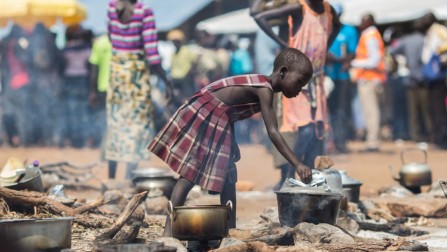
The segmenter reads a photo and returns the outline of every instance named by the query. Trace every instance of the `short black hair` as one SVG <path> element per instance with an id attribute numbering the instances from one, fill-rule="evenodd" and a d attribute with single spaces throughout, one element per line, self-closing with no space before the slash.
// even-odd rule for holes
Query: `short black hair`
<path id="1" fill-rule="evenodd" d="M 312 76 L 311 75 L 313 74 L 313 69 L 312 64 L 310 60 L 304 53 L 297 49 L 293 48 L 285 48 L 277 55 L 274 61 L 274 71 L 278 70 L 281 66 L 285 66 L 290 69 L 293 70 L 298 70 L 303 72 L 303 74 Z"/>

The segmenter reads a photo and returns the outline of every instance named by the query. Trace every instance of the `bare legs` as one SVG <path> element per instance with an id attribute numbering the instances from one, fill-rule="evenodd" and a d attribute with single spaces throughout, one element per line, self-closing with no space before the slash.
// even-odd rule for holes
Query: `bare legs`
<path id="1" fill-rule="evenodd" d="M 228 178 L 225 182 L 224 187 L 220 195 L 220 199 L 221 205 L 226 205 L 229 200 L 232 202 L 233 207 L 230 213 L 229 222 L 229 228 L 236 228 L 236 205 L 237 207 L 236 198 L 236 185 L 233 183 L 228 183 Z"/>
<path id="2" fill-rule="evenodd" d="M 176 184 L 174 188 L 170 199 L 174 207 L 184 205 L 187 196 L 190 190 L 193 188 L 194 184 L 183 177 L 180 177 L 176 183 Z M 172 235 L 171 224 L 171 220 L 169 214 L 166 219 L 164 232 L 163 232 L 162 236 L 167 237 L 173 236 Z"/>
<path id="3" fill-rule="evenodd" d="M 117 162 L 115 161 L 109 161 L 108 164 L 109 171 L 108 175 L 109 179 L 115 179 L 117 166 Z"/>
<path id="4" fill-rule="evenodd" d="M 115 179 L 116 175 L 117 165 L 117 161 L 108 161 L 108 165 L 109 171 L 108 175 L 109 179 Z M 126 170 L 125 178 L 127 179 L 131 179 L 132 175 L 132 172 L 138 167 L 138 163 L 127 163 Z"/>

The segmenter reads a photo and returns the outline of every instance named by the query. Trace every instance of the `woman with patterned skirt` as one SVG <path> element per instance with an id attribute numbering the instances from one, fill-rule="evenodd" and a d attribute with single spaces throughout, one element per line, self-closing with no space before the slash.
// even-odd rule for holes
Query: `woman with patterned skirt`
<path id="1" fill-rule="evenodd" d="M 112 0 L 108 7 L 108 28 L 113 54 L 111 64 L 111 77 L 108 91 L 106 108 L 107 114 L 107 128 L 104 145 L 104 158 L 109 161 L 109 178 L 115 178 L 116 170 L 118 161 L 127 162 L 126 179 L 130 178 L 132 171 L 137 168 L 138 162 L 149 158 L 146 146 L 152 139 L 154 134 L 153 119 L 153 106 L 151 96 L 151 86 L 149 82 L 149 69 L 160 77 L 166 84 L 166 99 L 170 99 L 171 85 L 167 79 L 164 71 L 161 66 L 161 60 L 157 48 L 158 40 L 154 17 L 152 10 L 136 0 Z"/>

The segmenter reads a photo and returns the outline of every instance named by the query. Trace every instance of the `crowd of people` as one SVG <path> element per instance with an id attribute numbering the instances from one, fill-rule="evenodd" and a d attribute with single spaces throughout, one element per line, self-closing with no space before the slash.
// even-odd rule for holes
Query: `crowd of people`
<path id="1" fill-rule="evenodd" d="M 0 54 L 1 62 L 1 125 L 2 131 L 0 140 L 13 147 L 38 145 L 51 146 L 64 146 L 69 144 L 80 149 L 86 145 L 99 146 L 100 139 L 97 138 L 97 131 L 102 130 L 89 123 L 94 109 L 88 105 L 89 85 L 89 69 L 88 60 L 90 56 L 93 35 L 89 30 L 84 30 L 79 26 L 68 27 L 66 31 L 66 46 L 62 49 L 57 48 L 55 41 L 55 35 L 42 24 L 38 24 L 31 30 L 25 29 L 17 25 L 13 25 L 9 34 L 1 40 Z"/>
<path id="2" fill-rule="evenodd" d="M 365 140 L 367 152 L 379 151 L 380 139 L 401 141 L 410 140 L 420 144 L 433 143 L 440 148 L 447 148 L 446 73 L 442 71 L 447 45 L 447 29 L 431 13 L 402 26 L 391 26 L 379 32 L 371 15 L 366 15 L 359 26 L 342 25 L 330 39 L 326 53 L 324 43 L 319 46 L 324 52 L 312 61 L 321 64 L 314 67 L 324 88 L 325 96 L 316 93 L 315 101 L 327 102 L 328 111 L 317 111 L 317 116 L 321 113 L 322 128 L 326 135 L 323 149 L 333 153 L 349 153 L 346 143 L 350 140 Z M 112 45 L 106 33 L 95 38 L 93 33 L 79 25 L 67 27 L 65 35 L 65 45 L 62 49 L 56 46 L 54 33 L 38 23 L 32 31 L 14 25 L 8 35 L 1 39 L 0 55 L 1 65 L 1 113 L 0 140 L 2 144 L 12 146 L 69 146 L 77 148 L 100 146 L 106 129 L 106 98 L 111 78 L 120 78 L 111 76 Z M 290 35 L 285 21 L 278 17 L 292 13 L 297 10 L 293 9 L 269 15 L 267 10 L 256 19 L 257 12 L 252 5 L 252 14 L 258 22 L 264 20 L 271 26 L 271 32 L 283 40 L 277 42 L 262 25 L 256 36 L 214 35 L 202 30 L 189 37 L 180 30 L 174 30 L 168 33 L 165 41 L 158 41 L 161 65 L 172 83 L 172 93 L 168 106 L 161 94 L 167 89 L 162 77 L 157 81 L 151 81 L 153 110 L 159 120 L 154 120 L 155 133 L 173 112 L 192 94 L 208 84 L 224 77 L 252 73 L 270 74 L 272 61 L 281 48 L 290 44 L 290 38 L 300 35 L 296 31 Z M 236 135 L 240 143 L 261 143 L 270 146 L 261 117 L 256 115 L 251 119 L 236 124 Z M 341 6 L 333 5 L 331 15 L 340 16 L 343 12 Z M 302 38 L 295 37 L 296 48 L 306 50 L 300 43 Z M 441 71 L 437 74 L 436 69 L 428 67 L 440 61 Z M 310 38 L 309 43 L 315 45 L 321 38 Z M 278 107 L 294 105 L 286 102 Z M 299 127 L 296 125 L 284 125 L 283 129 L 287 127 Z M 323 118 L 325 112 L 329 117 Z"/>

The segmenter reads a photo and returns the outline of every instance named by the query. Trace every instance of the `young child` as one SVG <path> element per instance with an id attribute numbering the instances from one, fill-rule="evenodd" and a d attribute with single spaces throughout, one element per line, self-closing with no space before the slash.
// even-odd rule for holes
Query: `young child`
<path id="1" fill-rule="evenodd" d="M 223 79 L 210 84 L 192 96 L 185 104 L 181 106 L 159 133 L 148 147 L 150 151 L 166 162 L 172 169 L 181 175 L 174 188 L 171 198 L 173 206 L 183 205 L 190 190 L 196 184 L 207 190 L 220 194 L 220 199 L 222 206 L 230 199 L 233 204 L 233 209 L 236 209 L 236 189 L 237 173 L 235 163 L 241 158 L 234 134 L 234 121 L 245 119 L 260 111 L 262 115 L 269 137 L 278 150 L 293 166 L 303 182 L 311 182 L 311 170 L 306 166 L 300 163 L 279 133 L 275 114 L 272 106 L 274 92 L 280 92 L 288 98 L 297 96 L 313 75 L 312 63 L 301 51 L 289 47 L 280 52 L 275 60 L 273 73 L 269 76 L 255 74 L 236 76 Z M 236 228 L 236 211 L 232 210 L 229 222 L 229 228 Z M 171 223 L 168 215 L 163 236 L 171 236 Z"/>

